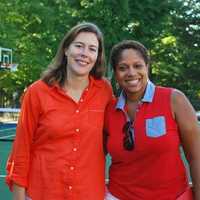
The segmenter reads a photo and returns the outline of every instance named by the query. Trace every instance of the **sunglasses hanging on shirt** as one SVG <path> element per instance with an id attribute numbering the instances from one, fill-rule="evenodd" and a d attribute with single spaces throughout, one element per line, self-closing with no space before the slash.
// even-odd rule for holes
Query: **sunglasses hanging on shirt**
<path id="1" fill-rule="evenodd" d="M 125 150 L 130 151 L 134 149 L 134 139 L 133 141 L 134 131 L 132 126 L 132 122 L 131 121 L 127 121 L 123 127 L 123 133 L 125 134 L 123 140 L 123 146 Z"/>

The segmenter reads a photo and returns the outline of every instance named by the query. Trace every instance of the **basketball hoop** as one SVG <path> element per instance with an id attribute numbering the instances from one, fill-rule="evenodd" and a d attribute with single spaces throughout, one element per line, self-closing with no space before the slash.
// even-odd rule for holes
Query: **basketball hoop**
<path id="1" fill-rule="evenodd" d="M 16 64 L 4 63 L 0 65 L 0 69 L 4 70 L 8 70 L 12 72 L 17 70 L 18 64 Z"/>

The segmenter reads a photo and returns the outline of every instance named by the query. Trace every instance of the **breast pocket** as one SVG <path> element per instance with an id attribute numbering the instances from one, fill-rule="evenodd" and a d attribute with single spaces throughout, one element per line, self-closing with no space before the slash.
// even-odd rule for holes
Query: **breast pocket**
<path id="1" fill-rule="evenodd" d="M 159 117 L 155 117 L 150 119 L 146 119 L 146 134 L 147 136 L 155 138 L 158 137 L 162 136 L 166 134 L 166 121 L 164 116 L 157 116 Z"/>

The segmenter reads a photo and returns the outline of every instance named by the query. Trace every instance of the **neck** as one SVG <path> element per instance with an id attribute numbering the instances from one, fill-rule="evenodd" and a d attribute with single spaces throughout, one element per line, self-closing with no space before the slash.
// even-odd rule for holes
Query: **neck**
<path id="1" fill-rule="evenodd" d="M 127 97 L 126 103 L 127 102 L 128 103 L 137 104 L 141 102 L 141 99 L 134 99 L 134 100 Z"/>
<path id="2" fill-rule="evenodd" d="M 89 83 L 89 78 L 85 79 L 79 78 L 74 79 L 71 78 L 66 81 L 64 86 L 63 87 L 64 90 L 66 94 L 70 96 L 75 102 L 78 102 L 80 99 L 82 95 L 82 94 L 86 87 L 88 87 Z"/>
<path id="3" fill-rule="evenodd" d="M 127 108 L 127 113 L 131 121 L 134 121 L 136 112 L 139 108 L 141 104 L 141 100 L 143 96 L 144 95 L 129 95 L 127 94 L 126 102 Z"/>
<path id="4" fill-rule="evenodd" d="M 145 93 L 137 94 L 139 93 L 135 94 L 132 94 L 126 93 L 127 98 L 127 102 L 130 102 L 135 103 L 133 102 L 137 103 L 140 102 L 143 97 L 143 94 Z"/>
<path id="5" fill-rule="evenodd" d="M 88 77 L 83 77 L 79 76 L 81 77 L 75 76 L 68 76 L 66 82 L 65 80 L 64 89 L 69 90 L 69 89 L 72 90 L 83 90 L 88 86 L 89 82 L 89 77 L 87 76 Z"/>
<path id="6" fill-rule="evenodd" d="M 146 88 L 145 86 L 144 88 L 137 92 L 130 93 L 132 92 L 126 92 L 125 90 L 125 93 L 127 97 L 127 102 L 132 102 L 133 104 L 133 102 L 137 103 L 141 101 L 144 95 Z"/>

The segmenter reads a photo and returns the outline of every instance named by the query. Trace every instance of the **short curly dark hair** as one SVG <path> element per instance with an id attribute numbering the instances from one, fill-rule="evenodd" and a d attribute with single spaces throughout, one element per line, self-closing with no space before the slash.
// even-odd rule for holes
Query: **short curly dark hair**
<path id="1" fill-rule="evenodd" d="M 150 57 L 148 53 L 148 51 L 144 45 L 137 41 L 131 40 L 124 40 L 115 45 L 113 47 L 110 54 L 110 64 L 115 72 L 116 68 L 116 66 L 118 63 L 121 57 L 123 50 L 128 49 L 133 49 L 139 52 L 144 60 L 146 64 L 146 65 L 150 65 Z"/>

